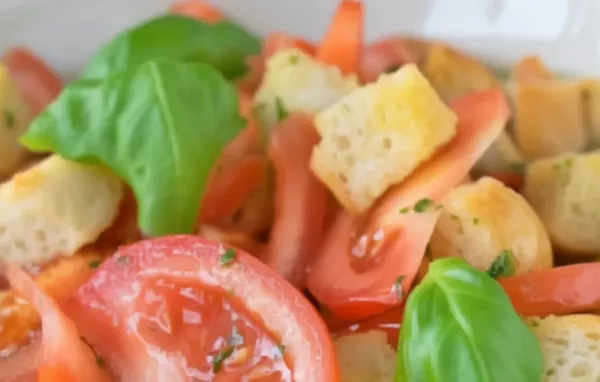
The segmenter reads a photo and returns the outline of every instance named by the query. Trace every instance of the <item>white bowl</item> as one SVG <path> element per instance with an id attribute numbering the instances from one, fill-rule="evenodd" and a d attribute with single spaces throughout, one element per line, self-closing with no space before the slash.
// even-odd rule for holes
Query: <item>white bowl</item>
<path id="1" fill-rule="evenodd" d="M 504 66 L 527 54 L 539 54 L 557 72 L 574 75 L 600 75 L 600 23 L 593 20 L 600 20 L 600 1 L 586 0 L 364 0 L 367 11 L 367 36 L 369 40 L 386 35 L 397 33 L 439 38 L 450 42 L 498 67 Z M 66 75 L 74 73 L 100 44 L 128 26 L 165 10 L 174 0 L 0 0 L 0 51 L 14 44 L 23 44 L 35 50 Z M 212 0 L 214 4 L 252 30 L 261 34 L 273 30 L 281 30 L 316 40 L 322 35 L 338 0 Z"/>

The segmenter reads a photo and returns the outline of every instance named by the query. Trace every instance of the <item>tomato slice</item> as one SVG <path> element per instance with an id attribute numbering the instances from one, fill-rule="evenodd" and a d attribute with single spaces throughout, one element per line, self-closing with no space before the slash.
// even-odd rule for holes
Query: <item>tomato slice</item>
<path id="1" fill-rule="evenodd" d="M 297 381 L 316 382 L 337 380 L 337 368 L 332 344 L 325 326 L 312 306 L 300 293 L 257 259 L 239 250 L 226 250 L 221 244 L 192 236 L 174 236 L 140 242 L 120 249 L 114 256 L 103 263 L 92 278 L 80 288 L 69 305 L 68 310 L 86 339 L 122 381 L 162 380 L 167 381 L 199 380 L 238 381 L 244 378 L 255 381 Z"/>
<path id="2" fill-rule="evenodd" d="M 500 279 L 500 283 L 511 300 L 516 311 L 523 316 L 543 316 L 552 314 L 561 315 L 594 311 L 600 309 L 600 262 L 592 262 L 558 267 L 506 278 Z"/>
<path id="3" fill-rule="evenodd" d="M 400 213 L 404 208 L 411 208 L 420 200 L 441 200 L 449 190 L 460 183 L 477 160 L 501 132 L 510 114 L 506 99 L 501 92 L 493 90 L 474 94 L 458 99 L 451 105 L 459 119 L 457 134 L 451 142 L 403 183 L 390 190 L 366 215 L 357 217 L 343 211 L 337 218 L 307 276 L 307 285 L 311 293 L 336 315 L 344 319 L 361 319 L 401 304 L 416 276 L 439 212 L 435 207 L 421 213 L 412 212 Z"/>
<path id="4" fill-rule="evenodd" d="M 366 45 L 363 50 L 360 74 L 361 79 L 366 83 L 375 81 L 381 74 L 396 69 L 405 64 L 410 63 L 421 63 L 426 57 L 430 43 L 423 40 L 401 37 L 390 37 Z"/>
<path id="5" fill-rule="evenodd" d="M 108 375 L 99 367 L 95 356 L 87 344 L 81 340 L 74 324 L 60 309 L 54 300 L 38 287 L 33 279 L 18 267 L 8 265 L 6 275 L 12 287 L 35 306 L 41 315 L 42 323 L 42 349 L 38 372 L 38 382 L 51 382 L 55 381 L 74 382 L 83 380 L 93 382 L 99 382 L 108 381 Z"/>
<path id="6" fill-rule="evenodd" d="M 273 130 L 268 151 L 270 157 L 275 167 L 276 178 L 275 197 L 275 218 L 271 233 L 271 239 L 264 261 L 290 282 L 297 287 L 303 287 L 306 273 L 306 267 L 313 258 L 322 241 L 327 207 L 327 190 L 311 171 L 309 165 L 313 148 L 320 139 L 310 116 L 297 113 L 290 115 Z"/>
<path id="7" fill-rule="evenodd" d="M 56 72 L 32 52 L 24 48 L 17 47 L 10 50 L 6 53 L 2 60 L 7 67 L 21 93 L 30 107 L 35 116 L 45 109 L 45 107 L 57 98 L 62 89 L 62 83 Z"/>

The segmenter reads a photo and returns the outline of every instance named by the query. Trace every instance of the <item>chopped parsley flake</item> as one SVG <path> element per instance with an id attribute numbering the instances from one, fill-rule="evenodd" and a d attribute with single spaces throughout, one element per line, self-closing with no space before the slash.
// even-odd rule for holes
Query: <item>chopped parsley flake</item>
<path id="1" fill-rule="evenodd" d="M 426 198 L 425 198 L 416 202 L 413 208 L 414 211 L 418 213 L 422 213 L 426 211 L 433 202 L 433 200 Z"/>
<path id="2" fill-rule="evenodd" d="M 573 163 L 573 158 L 567 158 L 563 161 L 558 163 L 553 164 L 552 168 L 555 170 L 567 169 L 572 167 Z"/>
<path id="3" fill-rule="evenodd" d="M 401 275 L 397 277 L 396 278 L 393 287 L 393 291 L 394 291 L 399 300 L 403 300 L 403 294 L 402 283 L 404 279 L 407 276 Z"/>
<path id="4" fill-rule="evenodd" d="M 286 346 L 282 344 L 278 344 L 280 345 L 277 345 L 277 349 L 282 357 L 284 356 L 286 350 Z"/>
<path id="5" fill-rule="evenodd" d="M 295 55 L 294 55 L 290 56 L 290 57 L 289 61 L 291 65 L 295 65 L 298 64 L 299 60 L 300 60 L 299 56 Z"/>
<path id="6" fill-rule="evenodd" d="M 473 225 L 477 226 L 480 222 L 480 219 L 476 217 L 474 218 L 473 219 Z"/>
<path id="7" fill-rule="evenodd" d="M 487 271 L 488 275 L 495 279 L 499 277 L 509 277 L 514 275 L 515 273 L 514 256 L 511 250 L 503 250 L 494 261 L 491 265 Z"/>
<path id="8" fill-rule="evenodd" d="M 5 126 L 9 129 L 11 129 L 15 127 L 16 125 L 16 119 L 14 114 L 12 111 L 4 109 L 4 120 Z"/>
<path id="9" fill-rule="evenodd" d="M 94 269 L 98 268 L 101 263 L 99 260 L 91 260 L 88 264 L 90 268 Z"/>
<path id="10" fill-rule="evenodd" d="M 409 207 L 405 207 L 401 209 L 400 209 L 399 213 L 404 214 L 409 212 L 410 210 L 410 208 Z"/>
<path id="11" fill-rule="evenodd" d="M 277 121 L 281 121 L 287 118 L 288 114 L 287 110 L 286 110 L 282 100 L 278 97 L 275 100 L 276 111 Z"/>
<path id="12" fill-rule="evenodd" d="M 235 260 L 236 254 L 234 250 L 230 248 L 229 248 L 220 256 L 219 260 L 219 264 L 224 267 L 227 267 L 231 265 Z"/>
<path id="13" fill-rule="evenodd" d="M 96 362 L 98 367 L 104 367 L 105 365 L 105 361 L 103 359 L 96 355 Z"/>
<path id="14" fill-rule="evenodd" d="M 236 326 L 233 326 L 232 332 L 227 342 L 229 346 L 238 346 L 242 345 L 244 341 L 243 337 L 239 331 Z"/>
<path id="15" fill-rule="evenodd" d="M 212 360 L 212 367 L 213 373 L 217 373 L 221 370 L 223 362 L 233 354 L 234 349 L 232 346 L 228 346 L 223 350 L 216 355 Z"/>

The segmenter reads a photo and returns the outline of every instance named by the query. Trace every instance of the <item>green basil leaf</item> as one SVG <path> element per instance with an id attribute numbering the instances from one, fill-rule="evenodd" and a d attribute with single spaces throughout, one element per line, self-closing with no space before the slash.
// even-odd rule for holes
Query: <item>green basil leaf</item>
<path id="1" fill-rule="evenodd" d="M 238 99 L 236 89 L 216 71 L 207 65 L 170 62 L 166 59 L 148 62 L 132 70 L 101 80 L 81 80 L 67 87 L 53 104 L 33 122 L 20 141 L 27 147 L 36 152 L 55 152 L 70 160 L 102 163 L 118 174 L 132 187 L 138 202 L 139 225 L 146 234 L 153 236 L 193 232 L 201 200 L 210 170 L 223 148 L 246 124 L 238 113 Z"/>
<path id="2" fill-rule="evenodd" d="M 244 74 L 247 69 L 245 61 L 248 55 L 260 53 L 260 40 L 239 26 L 227 21 L 216 23 L 206 23 L 186 17 L 177 15 L 167 15 L 150 20 L 119 35 L 108 43 L 95 54 L 84 70 L 83 77 L 88 78 L 102 78 L 139 65 L 149 60 L 164 58 L 180 61 L 206 63 L 221 72 L 227 79 L 234 79 Z"/>
<path id="3" fill-rule="evenodd" d="M 395 381 L 444 382 L 525 382 L 542 381 L 543 359 L 539 344 L 535 336 L 513 309 L 510 301 L 499 284 L 485 273 L 477 270 L 458 258 L 449 258 L 432 262 L 427 275 L 408 297 L 398 348 L 398 363 Z"/>

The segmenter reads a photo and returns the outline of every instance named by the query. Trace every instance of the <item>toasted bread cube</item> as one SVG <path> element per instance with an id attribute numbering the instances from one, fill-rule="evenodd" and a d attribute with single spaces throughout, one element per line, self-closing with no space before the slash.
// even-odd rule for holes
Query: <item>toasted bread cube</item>
<path id="1" fill-rule="evenodd" d="M 580 84 L 576 82 L 560 81 L 529 81 L 514 83 L 512 89 L 514 93 L 514 132 L 517 143 L 526 157 L 533 158 L 551 157 L 571 152 L 579 152 L 585 148 L 587 141 L 587 134 L 584 119 Z"/>
<path id="2" fill-rule="evenodd" d="M 25 148 L 19 144 L 18 138 L 27 128 L 33 117 L 32 113 L 10 77 L 9 71 L 4 65 L 0 64 L 0 181 L 11 176 L 27 158 L 27 152 Z"/>
<path id="3" fill-rule="evenodd" d="M 581 82 L 584 116 L 589 136 L 588 146 L 595 148 L 600 148 L 600 80 L 594 79 L 586 79 Z"/>
<path id="4" fill-rule="evenodd" d="M 550 316 L 543 318 L 529 318 L 528 323 L 532 330 L 538 338 L 544 359 L 545 367 L 543 382 L 555 382 L 596 381 L 600 380 L 600 316 L 588 314 L 577 314 L 564 316 Z"/>
<path id="5" fill-rule="evenodd" d="M 344 76 L 337 67 L 322 64 L 310 56 L 298 49 L 286 49 L 278 52 L 268 60 L 264 77 L 254 99 L 254 106 L 265 125 L 270 128 L 277 124 L 281 113 L 297 111 L 315 114 L 326 108 L 359 86 L 357 75 Z"/>
<path id="6" fill-rule="evenodd" d="M 550 159 L 537 160 L 528 165 L 525 177 L 524 195 L 531 204 L 541 218 L 547 229 L 553 244 L 560 253 L 586 256 L 597 256 L 600 252 L 600 185 L 600 150 L 588 153 L 576 155 L 567 155 Z"/>
<path id="7" fill-rule="evenodd" d="M 428 159 L 442 146 L 452 139 L 456 133 L 457 116 L 442 101 L 414 64 L 404 66 L 394 73 L 383 75 L 375 82 L 354 91 L 316 116 L 315 125 L 322 139 L 315 148 L 311 160 L 311 168 L 318 178 L 329 187 L 343 207 L 352 212 L 358 213 L 367 210 L 390 186 L 400 183 L 424 161 Z"/>
<path id="8" fill-rule="evenodd" d="M 553 257 L 549 237 L 539 217 L 522 196 L 495 179 L 484 177 L 473 183 L 460 186 L 451 191 L 443 201 L 443 209 L 429 244 L 429 253 L 433 259 L 453 256 L 461 258 L 473 266 L 486 272 L 503 251 L 511 251 L 515 275 L 552 267 Z"/>
<path id="9" fill-rule="evenodd" d="M 11 180 L 0 185 L 0 260 L 20 264 L 46 262 L 58 256 L 71 256 L 86 244 L 94 241 L 113 221 L 117 215 L 123 192 L 122 183 L 117 176 L 100 167 L 67 161 L 55 155 L 48 158 L 24 172 L 16 174 Z"/>
<path id="10" fill-rule="evenodd" d="M 444 100 L 448 101 L 459 96 L 465 95 L 472 92 L 502 87 L 501 83 L 486 66 L 476 60 L 461 53 L 443 44 L 435 43 L 430 48 L 423 69 L 423 73 L 428 79 Z"/>
<path id="11" fill-rule="evenodd" d="M 387 335 L 384 331 L 378 330 L 373 330 L 365 333 L 349 334 L 334 340 L 334 345 L 339 366 L 341 382 L 392 382 L 394 379 L 394 375 L 396 364 L 396 354 L 394 350 L 387 342 Z"/>

